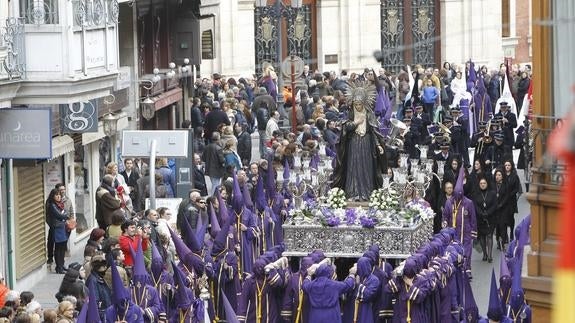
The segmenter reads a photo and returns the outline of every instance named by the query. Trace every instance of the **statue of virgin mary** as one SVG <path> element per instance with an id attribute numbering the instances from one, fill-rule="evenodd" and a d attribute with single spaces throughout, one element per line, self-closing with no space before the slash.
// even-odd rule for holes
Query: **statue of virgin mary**
<path id="1" fill-rule="evenodd" d="M 357 82 L 349 85 L 346 91 L 346 99 L 351 108 L 347 119 L 342 125 L 340 141 L 337 147 L 337 158 L 333 176 L 333 187 L 338 187 L 344 190 L 348 199 L 355 201 L 368 201 L 372 191 L 379 188 L 384 184 L 382 174 L 387 173 L 387 162 L 385 154 L 385 138 L 379 131 L 378 121 L 373 112 L 373 107 L 376 95 L 376 91 L 374 86 L 365 82 Z"/>

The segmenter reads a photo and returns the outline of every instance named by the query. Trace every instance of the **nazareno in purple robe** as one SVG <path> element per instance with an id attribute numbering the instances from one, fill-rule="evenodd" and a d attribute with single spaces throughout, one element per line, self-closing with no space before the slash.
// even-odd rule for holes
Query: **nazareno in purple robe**
<path id="1" fill-rule="evenodd" d="M 242 292 L 238 304 L 237 318 L 239 322 L 254 323 L 261 323 L 265 322 L 276 323 L 282 322 L 279 311 L 279 306 L 275 291 L 283 286 L 283 280 L 278 272 L 274 268 L 266 274 L 264 268 L 267 262 L 263 258 L 258 258 L 253 265 L 252 275 L 245 279 L 242 288 Z"/>
<path id="2" fill-rule="evenodd" d="M 309 322 L 318 322 L 340 323 L 342 322 L 340 309 L 339 298 L 342 294 L 352 291 L 355 284 L 355 279 L 353 275 L 348 276 L 343 282 L 332 280 L 334 272 L 332 267 L 326 264 L 319 266 L 315 273 L 315 279 L 312 280 L 309 276 L 303 281 L 303 289 L 310 301 Z"/>
<path id="3" fill-rule="evenodd" d="M 144 323 L 144 319 L 142 313 L 142 309 L 131 301 L 127 299 L 124 306 L 119 306 L 118 304 L 114 304 L 110 306 L 106 309 L 105 317 L 107 322 L 112 322 L 123 321 L 132 323 Z"/>
<path id="4" fill-rule="evenodd" d="M 221 293 L 225 294 L 233 310 L 237 312 L 237 298 L 239 282 L 239 278 L 238 259 L 236 255 L 233 251 L 228 251 L 225 255 L 216 260 L 215 265 L 215 276 L 212 282 L 213 284 L 213 293 L 212 297 L 216 311 L 216 320 L 226 318 L 224 303 L 221 297 Z"/>
<path id="5" fill-rule="evenodd" d="M 149 285 L 143 285 L 138 286 L 139 282 L 135 284 L 137 285 L 132 287 L 132 299 L 134 303 L 143 309 L 145 314 L 144 317 L 145 322 L 155 322 L 159 319 L 159 314 L 164 312 L 164 307 L 159 297 L 157 290 L 153 287 Z"/>
<path id="6" fill-rule="evenodd" d="M 375 322 L 374 309 L 373 311 L 374 301 L 379 295 L 379 291 L 380 287 L 379 280 L 376 276 L 372 274 L 372 267 L 370 261 L 367 257 L 360 257 L 357 263 L 357 274 L 359 278 L 359 282 L 351 293 L 348 293 L 349 297 L 344 309 L 343 320 L 344 323 L 352 323 L 356 322 L 361 323 L 370 323 Z"/>
<path id="7" fill-rule="evenodd" d="M 458 200 L 455 195 L 446 201 L 443 213 L 443 221 L 447 223 L 447 225 L 456 229 L 455 240 L 461 243 L 463 247 L 464 264 L 463 267 L 466 272 L 471 272 L 471 258 L 473 243 L 473 239 L 477 238 L 477 230 L 476 217 L 474 203 L 469 199 L 463 196 Z"/>
<path id="8" fill-rule="evenodd" d="M 258 231 L 254 214 L 247 208 L 243 207 L 241 212 L 237 216 L 236 232 L 241 246 L 240 253 L 240 261 L 239 266 L 241 275 L 252 272 L 252 266 L 256 258 L 257 251 L 255 251 L 256 247 L 256 239 Z M 247 227 L 247 231 L 242 231 L 240 227 L 240 223 Z"/>
<path id="9" fill-rule="evenodd" d="M 428 322 L 428 317 L 425 309 L 424 302 L 430 290 L 428 281 L 416 275 L 417 266 L 414 259 L 408 258 L 405 262 L 403 272 L 404 275 L 390 279 L 387 286 L 385 286 L 386 292 L 395 294 L 397 298 L 394 309 L 394 316 L 392 322 L 397 323 L 403 323 L 407 321 L 414 322 L 420 322 L 424 323 Z M 403 279 L 405 277 L 413 277 L 412 285 L 408 286 Z"/>

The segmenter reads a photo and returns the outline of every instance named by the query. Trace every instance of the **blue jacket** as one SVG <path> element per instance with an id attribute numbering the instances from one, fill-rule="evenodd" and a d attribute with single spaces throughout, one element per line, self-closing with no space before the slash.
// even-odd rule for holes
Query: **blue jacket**
<path id="1" fill-rule="evenodd" d="M 422 99 L 423 103 L 432 103 L 436 102 L 439 92 L 437 88 L 433 86 L 427 86 L 423 88 Z"/>
<path id="2" fill-rule="evenodd" d="M 54 230 L 54 241 L 57 243 L 64 242 L 68 240 L 68 236 L 66 232 L 66 221 L 68 218 L 68 214 L 66 210 L 61 210 L 57 207 L 55 203 L 52 202 L 48 204 L 47 214 L 48 222 L 50 227 Z"/>

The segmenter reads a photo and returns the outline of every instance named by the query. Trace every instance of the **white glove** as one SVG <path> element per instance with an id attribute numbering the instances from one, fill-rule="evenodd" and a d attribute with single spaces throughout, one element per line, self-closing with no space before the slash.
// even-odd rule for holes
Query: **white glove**
<path id="1" fill-rule="evenodd" d="M 319 266 L 318 264 L 314 264 L 310 266 L 307 270 L 307 274 L 310 276 L 314 275 L 316 271 Z"/>
<path id="2" fill-rule="evenodd" d="M 350 268 L 349 273 L 355 275 L 357 272 L 357 264 L 354 264 L 353 267 Z"/>

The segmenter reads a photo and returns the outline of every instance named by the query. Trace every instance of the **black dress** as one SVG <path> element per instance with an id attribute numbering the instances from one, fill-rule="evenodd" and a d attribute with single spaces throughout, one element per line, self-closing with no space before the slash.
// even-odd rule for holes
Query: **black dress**
<path id="1" fill-rule="evenodd" d="M 475 205 L 477 220 L 478 235 L 481 236 L 486 235 L 493 234 L 497 224 L 497 218 L 495 213 L 497 206 L 497 199 L 496 195 L 494 191 L 489 189 L 483 190 L 478 188 L 475 192 L 473 196 L 473 200 Z"/>

